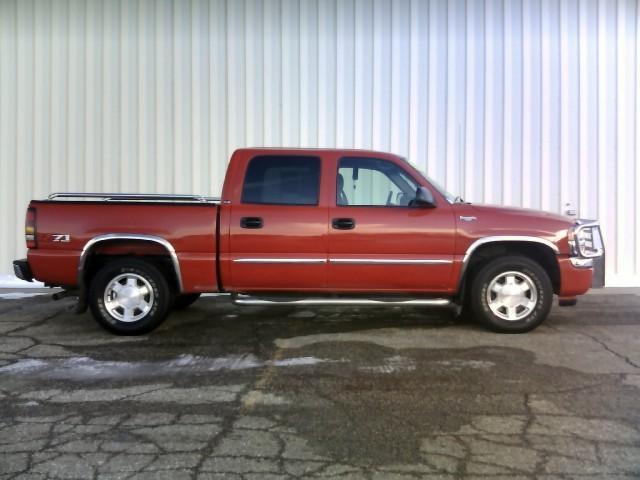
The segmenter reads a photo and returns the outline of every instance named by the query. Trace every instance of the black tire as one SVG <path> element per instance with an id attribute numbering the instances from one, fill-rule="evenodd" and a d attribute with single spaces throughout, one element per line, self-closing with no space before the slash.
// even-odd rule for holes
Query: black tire
<path id="1" fill-rule="evenodd" d="M 174 301 L 173 305 L 173 309 L 178 310 L 182 310 L 187 308 L 199 299 L 201 295 L 200 293 L 194 293 L 190 294 L 182 294 L 176 295 Z"/>
<path id="2" fill-rule="evenodd" d="M 523 333 L 532 330 L 538 326 L 546 319 L 552 306 L 553 294 L 552 284 L 545 270 L 537 263 L 526 257 L 513 255 L 494 259 L 484 264 L 473 278 L 470 290 L 470 304 L 474 318 L 491 330 L 502 333 Z M 514 277 L 510 281 L 522 284 L 531 284 L 536 288 L 531 288 L 524 294 L 533 305 L 529 309 L 523 306 L 513 307 L 517 309 L 509 312 L 506 307 L 498 307 L 501 302 L 496 293 L 492 290 L 488 297 L 488 290 L 494 279 L 498 279 L 498 290 L 506 283 L 500 284 L 500 275 L 505 275 L 504 280 L 510 280 L 506 277 Z M 512 318 L 521 317 L 511 320 L 500 317 L 512 314 Z M 493 311 L 489 304 L 490 299 L 498 314 Z M 515 275 L 506 275 L 512 271 Z"/>
<path id="3" fill-rule="evenodd" d="M 94 317 L 103 328 L 118 335 L 139 335 L 147 333 L 154 329 L 164 321 L 170 309 L 172 301 L 172 294 L 165 276 L 151 263 L 135 258 L 122 258 L 110 262 L 100 269 L 91 282 L 88 296 L 89 306 Z M 128 322 L 116 317 L 120 315 L 124 317 L 126 313 L 124 307 L 113 308 L 109 309 L 105 303 L 108 289 L 114 295 L 114 289 L 108 287 L 117 277 L 124 275 L 129 275 L 122 278 L 126 284 L 127 278 L 133 278 L 136 282 L 136 288 L 142 288 L 150 293 L 137 297 L 145 299 L 149 308 L 146 313 L 141 309 L 128 309 L 135 313 Z M 141 316 L 136 321 L 135 316 Z M 117 301 L 116 296 L 113 301 Z"/>

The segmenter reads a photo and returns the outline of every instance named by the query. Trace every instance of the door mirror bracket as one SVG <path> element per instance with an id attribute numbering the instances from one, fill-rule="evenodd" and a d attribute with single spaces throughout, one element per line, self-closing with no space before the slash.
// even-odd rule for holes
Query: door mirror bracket
<path id="1" fill-rule="evenodd" d="M 419 186 L 417 189 L 416 196 L 412 203 L 413 206 L 425 208 L 436 208 L 436 203 L 434 197 L 431 191 L 425 187 Z"/>

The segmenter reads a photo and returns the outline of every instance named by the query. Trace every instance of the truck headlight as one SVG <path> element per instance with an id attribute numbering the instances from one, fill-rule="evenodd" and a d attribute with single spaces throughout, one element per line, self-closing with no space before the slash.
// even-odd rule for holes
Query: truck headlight
<path id="1" fill-rule="evenodd" d="M 604 252 L 604 248 L 600 230 L 599 223 L 591 221 L 587 222 L 578 220 L 576 225 L 568 231 L 568 240 L 571 251 L 571 255 L 586 258 L 593 258 L 601 256 Z"/>

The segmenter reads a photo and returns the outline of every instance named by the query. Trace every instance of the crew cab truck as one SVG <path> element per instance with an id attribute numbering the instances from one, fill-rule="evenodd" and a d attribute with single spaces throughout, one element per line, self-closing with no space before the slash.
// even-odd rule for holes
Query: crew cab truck
<path id="1" fill-rule="evenodd" d="M 27 259 L 14 261 L 15 275 L 25 280 L 36 279 L 78 297 L 77 312 L 89 309 L 100 325 L 119 335 L 145 334 L 160 324 L 173 308 L 185 308 L 206 292 L 229 293 L 237 305 L 395 305 L 452 306 L 498 332 L 527 332 L 547 318 L 555 293 L 561 304 L 571 304 L 592 285 L 593 259 L 604 253 L 599 224 L 533 210 L 469 204 L 449 194 L 405 160 L 393 154 L 359 150 L 249 148 L 233 152 L 220 199 L 199 196 L 90 193 L 59 193 L 29 204 L 26 219 Z"/>

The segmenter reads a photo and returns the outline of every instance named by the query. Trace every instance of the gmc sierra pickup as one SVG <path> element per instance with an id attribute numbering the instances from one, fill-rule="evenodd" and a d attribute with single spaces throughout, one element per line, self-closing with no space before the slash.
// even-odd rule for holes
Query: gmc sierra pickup
<path id="1" fill-rule="evenodd" d="M 188 195 L 59 193 L 29 204 L 26 217 L 27 259 L 14 261 L 14 272 L 19 278 L 65 289 L 62 295 L 78 296 L 77 312 L 84 312 L 88 306 L 98 322 L 109 331 L 126 335 L 142 334 L 160 325 L 172 308 L 185 308 L 205 292 L 229 293 L 237 305 L 395 305 L 453 306 L 458 313 L 466 312 L 494 331 L 515 333 L 532 330 L 547 317 L 555 292 L 561 304 L 571 304 L 591 286 L 594 258 L 604 253 L 599 224 L 532 210 L 470 204 L 452 196 L 399 156 L 373 151 L 316 149 L 239 149 L 232 155 L 220 199 Z"/>

